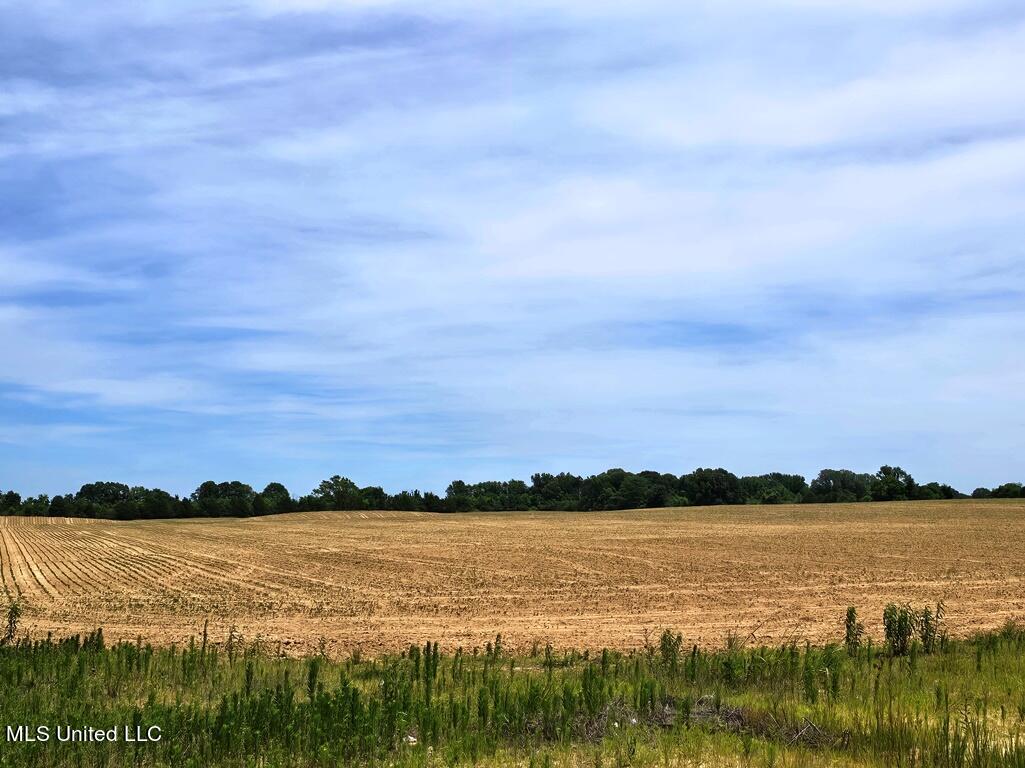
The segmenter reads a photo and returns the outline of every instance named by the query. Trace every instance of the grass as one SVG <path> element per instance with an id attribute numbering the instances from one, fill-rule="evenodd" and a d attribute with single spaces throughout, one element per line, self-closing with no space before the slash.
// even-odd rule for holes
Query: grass
<path id="1" fill-rule="evenodd" d="M 732 637 L 720 651 L 701 650 L 668 631 L 642 651 L 587 653 L 540 648 L 525 656 L 507 655 L 499 638 L 482 649 L 444 651 L 434 642 L 375 659 L 282 658 L 233 634 L 215 646 L 204 634 L 184 647 L 155 648 L 141 642 L 108 645 L 99 631 L 85 637 L 10 640 L 0 647 L 0 728 L 22 724 L 118 729 L 119 741 L 99 743 L 0 743 L 2 766 L 332 766 L 336 765 L 707 766 L 929 766 L 962 767 L 1025 766 L 1025 629 L 1011 623 L 1001 630 L 964 640 L 937 639 L 931 654 L 913 637 L 904 653 L 862 642 L 821 646 L 793 643 L 752 648 Z M 124 742 L 123 728 L 160 726 L 160 742 Z"/>

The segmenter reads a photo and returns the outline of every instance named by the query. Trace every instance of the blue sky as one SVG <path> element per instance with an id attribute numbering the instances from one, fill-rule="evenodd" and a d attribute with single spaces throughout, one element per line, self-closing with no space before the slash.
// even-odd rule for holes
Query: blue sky
<path id="1" fill-rule="evenodd" d="M 101 478 L 188 492 L 205 479 L 281 480 L 299 494 L 335 472 L 365 484 L 443 490 L 449 480 L 524 477 L 535 471 L 596 472 L 611 466 L 676 472 L 720 464 L 740 473 L 901 464 L 921 480 L 948 480 L 964 489 L 1024 478 L 1025 429 L 1025 5 L 982 0 L 766 0 L 756 3 L 575 0 L 494 4 L 259 0 L 73 3 L 0 1 L 0 487 L 55 494 Z"/>

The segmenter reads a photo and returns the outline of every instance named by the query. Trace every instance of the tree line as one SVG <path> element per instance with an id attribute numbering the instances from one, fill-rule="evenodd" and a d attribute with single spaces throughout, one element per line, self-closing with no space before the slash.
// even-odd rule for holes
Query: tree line
<path id="1" fill-rule="evenodd" d="M 176 496 L 165 491 L 113 482 L 88 483 L 73 494 L 22 498 L 17 492 L 0 490 L 0 515 L 141 519 L 193 517 L 245 517 L 298 511 L 381 510 L 448 512 L 534 510 L 588 511 L 699 505 L 863 502 L 969 498 L 949 485 L 934 482 L 919 484 L 901 467 L 883 466 L 874 475 L 843 469 L 823 469 L 809 484 L 802 475 L 777 473 L 740 477 L 722 468 L 700 468 L 683 475 L 645 471 L 635 473 L 617 468 L 586 477 L 565 473 L 532 475 L 529 484 L 521 480 L 450 483 L 444 496 L 417 490 L 389 494 L 378 486 L 360 487 L 350 479 L 336 475 L 323 481 L 308 494 L 295 498 L 283 484 L 272 481 L 261 492 L 242 482 L 204 482 L 188 496 Z M 976 488 L 971 498 L 1024 498 L 1021 483 L 1008 483 L 992 489 Z"/>

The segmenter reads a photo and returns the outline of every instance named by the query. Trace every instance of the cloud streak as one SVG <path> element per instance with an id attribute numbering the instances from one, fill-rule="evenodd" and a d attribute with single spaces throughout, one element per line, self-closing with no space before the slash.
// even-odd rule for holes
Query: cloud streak
<path id="1" fill-rule="evenodd" d="M 968 486 L 1016 479 L 1022 443 L 1025 255 L 1020 247 L 1025 199 L 1025 93 L 1019 81 L 1025 29 L 1021 10 L 1004 3 L 827 3 L 781 0 L 771 7 L 734 4 L 531 2 L 470 13 L 462 3 L 302 2 L 109 4 L 89 10 L 52 2 L 6 6 L 0 30 L 0 335 L 6 363 L 0 371 L 0 486 L 54 492 L 105 476 L 187 491 L 205 477 L 282 480 L 300 492 L 334 471 L 394 488 L 551 470 L 597 471 L 611 465 L 680 472 L 709 463 L 747 472 L 903 463 L 913 474 Z"/>

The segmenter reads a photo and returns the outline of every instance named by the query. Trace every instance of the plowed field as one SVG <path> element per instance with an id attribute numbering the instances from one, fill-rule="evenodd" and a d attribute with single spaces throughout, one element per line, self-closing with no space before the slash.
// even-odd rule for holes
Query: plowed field
<path id="1" fill-rule="evenodd" d="M 442 515 L 390 512 L 309 513 L 249 519 L 114 522 L 72 519 L 0 518 L 0 570 L 6 595 L 23 598 L 23 628 L 33 634 L 78 632 L 101 626 L 109 637 L 181 643 L 209 622 L 211 640 L 223 640 L 233 625 L 243 637 L 292 654 L 316 649 L 323 641 L 332 652 L 345 653 L 359 645 L 367 653 L 436 638 L 446 647 L 481 645 L 501 632 L 507 645 L 525 648 L 550 641 L 558 647 L 638 646 L 667 626 L 682 632 L 688 643 L 720 644 L 729 632 L 768 641 L 792 636 L 817 641 L 839 638 L 842 610 L 855 604 L 876 636 L 882 606 L 890 600 L 946 601 L 950 629 L 960 635 L 1025 614 L 1025 501 L 1005 501 L 774 507 L 728 507 L 596 513 L 509 513 Z"/>

